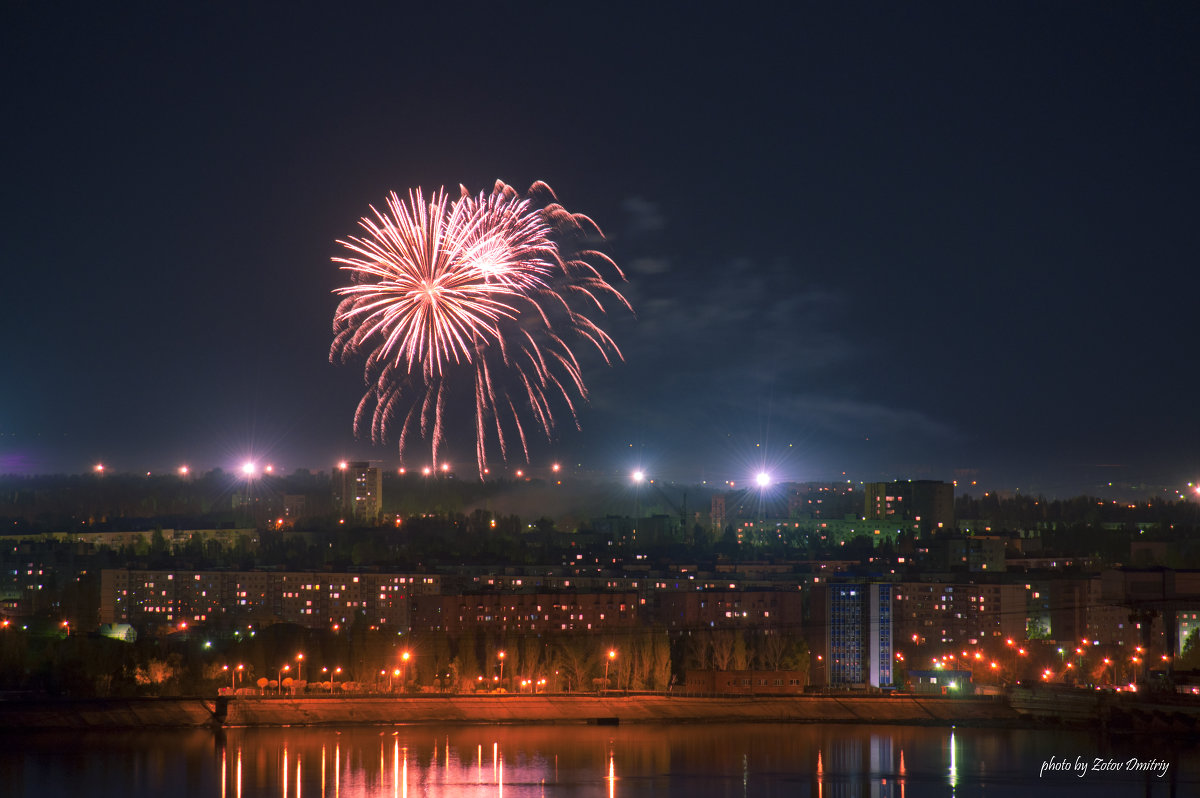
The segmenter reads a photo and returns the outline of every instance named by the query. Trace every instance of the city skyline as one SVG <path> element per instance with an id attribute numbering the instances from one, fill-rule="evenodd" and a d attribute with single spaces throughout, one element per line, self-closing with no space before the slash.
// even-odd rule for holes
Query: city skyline
<path id="1" fill-rule="evenodd" d="M 783 481 L 931 479 L 1064 497 L 1111 484 L 1174 486 L 1200 481 L 1200 420 L 1188 401 L 1200 386 L 1187 351 L 1195 335 L 1197 177 L 1197 9 L 1050 9 L 1032 4 L 1002 9 L 806 9 L 725 19 L 651 11 L 473 12 L 297 8 L 285 18 L 266 9 L 77 9 L 63 16 L 34 6 L 5 8 L 1 36 L 13 120 L 5 155 L 4 331 L 10 346 L 0 376 L 0 474 L 87 473 L 97 462 L 127 473 L 238 467 L 246 460 L 324 471 L 341 459 L 422 468 L 431 458 L 353 437 L 362 373 L 329 363 L 340 240 L 391 191 L 548 182 L 568 209 L 588 214 L 606 234 L 601 249 L 622 268 L 633 314 L 613 314 L 606 324 L 624 359 L 581 358 L 589 400 L 545 442 L 531 434 L 531 462 L 623 475 L 638 468 L 676 482 L 718 480 L 768 467 Z M 445 456 L 465 479 L 475 451 L 459 443 Z"/>

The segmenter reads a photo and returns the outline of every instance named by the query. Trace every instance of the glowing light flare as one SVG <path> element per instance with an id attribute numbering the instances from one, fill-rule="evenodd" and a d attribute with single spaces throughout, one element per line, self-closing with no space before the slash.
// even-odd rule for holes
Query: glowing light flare
<path id="1" fill-rule="evenodd" d="M 257 465 L 251 461 L 245 461 L 241 467 L 241 471 L 245 476 L 250 477 L 254 476 L 257 472 Z"/>
<path id="2" fill-rule="evenodd" d="M 755 478 L 756 484 L 760 487 L 764 488 L 769 486 L 772 480 L 770 474 L 766 472 L 759 472 Z"/>

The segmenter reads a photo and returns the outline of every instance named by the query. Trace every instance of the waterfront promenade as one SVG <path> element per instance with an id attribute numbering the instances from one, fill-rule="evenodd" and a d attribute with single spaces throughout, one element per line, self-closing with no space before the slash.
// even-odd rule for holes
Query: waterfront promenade
<path id="1" fill-rule="evenodd" d="M 281 697 L 104 699 L 61 701 L 29 699 L 0 703 L 0 729 L 195 727 L 213 725 L 234 727 L 251 726 L 451 723 L 455 724 L 534 723 L 565 724 L 593 723 L 754 722 L 1006 725 L 1019 721 L 1018 713 L 998 698 L 948 698 L 933 696 L 861 696 L 707 697 L 652 694 L 611 696 L 570 694 L 528 695 L 431 695 L 407 697 Z"/>
<path id="2" fill-rule="evenodd" d="M 1019 688 L 1004 696 L 869 695 L 853 694 L 786 696 L 709 696 L 646 694 L 597 695 L 593 694 L 361 696 L 257 696 L 55 700 L 42 697 L 0 701 L 0 732 L 43 729 L 103 729 L 441 724 L 504 724 L 827 723 L 1003 727 L 1060 726 L 1122 731 L 1200 734 L 1200 702 L 1169 694 L 1138 696 L 1114 695 L 1091 691 L 1037 690 Z"/>

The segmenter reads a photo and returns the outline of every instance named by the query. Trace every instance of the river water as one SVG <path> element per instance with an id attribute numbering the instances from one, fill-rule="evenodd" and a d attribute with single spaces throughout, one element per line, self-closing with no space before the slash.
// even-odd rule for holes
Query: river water
<path id="1" fill-rule="evenodd" d="M 1110 738 L 1084 732 L 839 725 L 697 724 L 693 725 L 561 726 L 418 726 L 245 729 L 197 731 L 20 734 L 17 730 L 0 730 L 0 796 L 7 798 L 259 798 L 407 798 L 411 796 L 487 796 L 497 798 L 535 796 L 686 796 L 690 798 L 725 796 L 898 796 L 1019 796 L 1023 798 L 1086 796 L 1200 796 L 1200 738 Z"/>

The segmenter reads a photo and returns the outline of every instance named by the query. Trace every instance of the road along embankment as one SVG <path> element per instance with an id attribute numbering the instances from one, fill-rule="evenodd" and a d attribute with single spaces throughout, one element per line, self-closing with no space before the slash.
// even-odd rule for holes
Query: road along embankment
<path id="1" fill-rule="evenodd" d="M 1113 732 L 1132 732 L 1200 734 L 1200 701 L 1195 696 L 1166 693 L 1136 694 L 1054 688 L 1034 689 L 1019 687 L 1010 692 L 1008 702 L 1016 712 L 1041 725 L 1085 726 Z"/>
<path id="2" fill-rule="evenodd" d="M 828 722 L 950 725 L 955 724 L 993 725 L 1017 721 L 1018 715 L 999 700 L 966 698 L 797 696 L 793 697 L 696 697 L 657 695 L 619 696 L 542 695 L 528 696 L 428 696 L 405 698 L 297 699 L 272 699 L 236 698 L 228 706 L 223 725 L 234 726 L 429 723 L 651 723 L 674 722 Z"/>
<path id="3" fill-rule="evenodd" d="M 702 697 L 659 695 L 614 696 L 578 695 L 482 695 L 474 696 L 352 697 L 299 697 L 175 698 L 0 701 L 0 730 L 41 729 L 113 729 L 320 725 L 465 724 L 587 724 L 703 722 L 879 723 L 937 725 L 1006 725 L 1016 722 L 1020 716 L 1002 701 L 986 698 L 805 696 L 785 697 Z"/>

